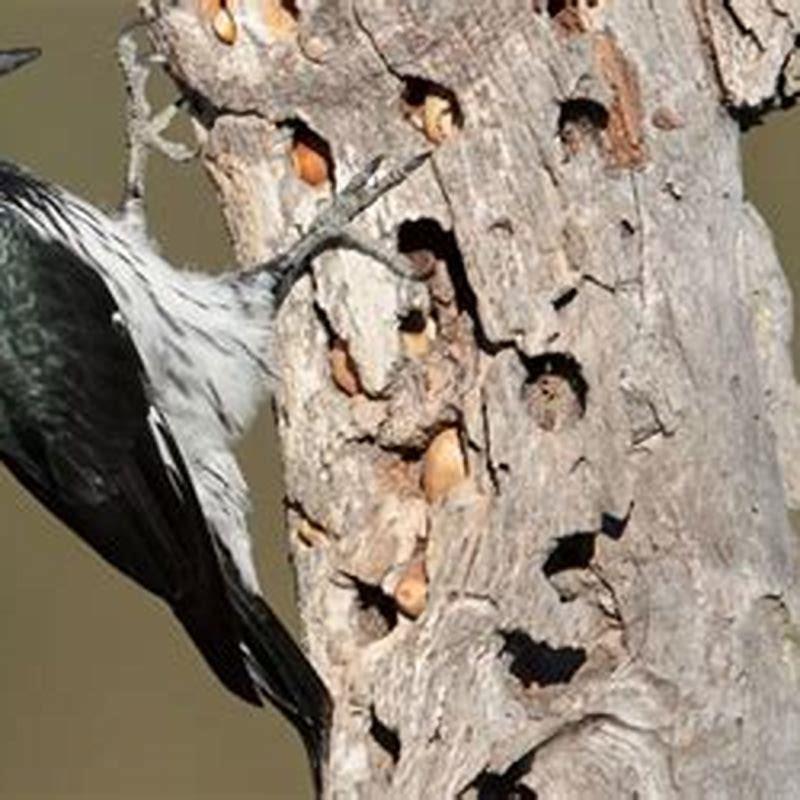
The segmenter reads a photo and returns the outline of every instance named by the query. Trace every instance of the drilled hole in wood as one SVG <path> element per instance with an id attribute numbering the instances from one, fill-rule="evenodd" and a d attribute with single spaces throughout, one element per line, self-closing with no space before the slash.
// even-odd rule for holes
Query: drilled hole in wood
<path id="1" fill-rule="evenodd" d="M 568 602 L 575 599 L 581 590 L 580 585 L 575 583 L 570 575 L 564 576 L 565 579 L 553 577 L 572 571 L 589 569 L 595 556 L 597 536 L 604 535 L 616 541 L 620 539 L 626 530 L 634 505 L 632 500 L 624 517 L 606 512 L 601 513 L 599 531 L 581 531 L 560 537 L 556 540 L 555 545 L 542 566 L 542 572 L 557 591 L 562 602 Z"/>
<path id="2" fill-rule="evenodd" d="M 384 752 L 390 757 L 393 764 L 397 764 L 401 756 L 402 744 L 397 731 L 384 723 L 377 715 L 374 706 L 370 707 L 371 722 L 369 732 L 373 739 Z"/>
<path id="3" fill-rule="evenodd" d="M 400 331 L 407 333 L 421 333 L 425 331 L 427 323 L 426 315 L 420 309 L 413 309 L 400 319 L 399 326 Z"/>
<path id="4" fill-rule="evenodd" d="M 335 186 L 335 166 L 330 146 L 326 140 L 300 120 L 294 119 L 282 123 L 280 127 L 288 128 L 292 131 L 291 154 L 293 169 L 298 178 L 314 188 L 327 183 Z"/>
<path id="5" fill-rule="evenodd" d="M 356 592 L 356 611 L 359 630 L 367 640 L 374 641 L 384 637 L 397 625 L 398 617 L 398 612 L 393 598 L 385 593 L 379 586 L 353 578 L 353 582 Z"/>
<path id="6" fill-rule="evenodd" d="M 475 800 L 537 800 L 538 796 L 536 792 L 523 784 L 517 783 L 510 785 L 502 775 L 484 770 L 473 785 Z"/>
<path id="7" fill-rule="evenodd" d="M 428 252 L 436 258 L 448 262 L 462 258 L 452 231 L 446 231 L 436 219 L 425 217 L 416 219 L 403 221 L 398 228 L 397 237 L 397 247 L 399 251 L 411 257 L 418 252 Z"/>
<path id="8" fill-rule="evenodd" d="M 511 659 L 508 670 L 527 689 L 533 684 L 542 687 L 555 684 L 569 683 L 586 660 L 586 651 L 582 648 L 574 648 L 570 647 L 554 648 L 544 641 L 535 641 L 521 628 L 508 631 L 498 631 L 505 642 L 500 652 L 501 657 L 510 655 Z"/>
<path id="9" fill-rule="evenodd" d="M 589 386 L 583 377 L 581 367 L 571 355 L 564 353 L 547 353 L 540 356 L 522 359 L 528 374 L 523 390 L 523 397 L 533 418 L 541 429 L 549 431 L 557 431 L 573 426 L 585 413 Z"/>
<path id="10" fill-rule="evenodd" d="M 601 532 L 606 535 L 615 540 L 620 540 L 627 527 L 633 507 L 633 502 L 630 507 L 625 517 L 619 517 L 606 512 L 602 513 L 601 518 Z"/>
<path id="11" fill-rule="evenodd" d="M 547 12 L 550 17 L 555 17 L 563 11 L 572 6 L 578 5 L 574 2 L 570 2 L 570 0 L 548 0 L 547 5 Z"/>
<path id="12" fill-rule="evenodd" d="M 542 568 L 544 575 L 548 577 L 570 569 L 583 569 L 588 568 L 595 553 L 595 540 L 596 534 L 591 532 L 578 532 L 558 538 L 556 546 L 546 560 Z"/>
<path id="13" fill-rule="evenodd" d="M 552 301 L 552 305 L 555 311 L 561 311 L 573 301 L 578 296 L 578 288 L 572 287 L 561 293 Z"/>
<path id="14" fill-rule="evenodd" d="M 529 750 L 514 762 L 503 772 L 497 772 L 486 769 L 482 770 L 466 790 L 460 794 L 458 800 L 537 800 L 538 794 L 522 782 L 530 773 L 536 750 Z"/>
<path id="15" fill-rule="evenodd" d="M 486 336 L 478 309 L 477 298 L 469 281 L 462 256 L 454 233 L 443 228 L 436 219 L 424 217 L 413 220 L 406 220 L 399 226 L 397 236 L 397 249 L 417 265 L 421 275 L 435 273 L 436 263 L 441 260 L 445 265 L 449 281 L 431 281 L 429 285 L 436 306 L 442 307 L 455 304 L 457 313 L 466 313 L 474 325 L 474 334 L 479 346 L 490 353 L 497 349 Z"/>
<path id="16" fill-rule="evenodd" d="M 558 134 L 567 152 L 572 155 L 579 153 L 587 142 L 602 147 L 602 135 L 608 128 L 610 121 L 610 111 L 602 104 L 589 98 L 574 98 L 561 103 L 558 124 Z"/>
<path id="17" fill-rule="evenodd" d="M 578 35 L 587 32 L 588 26 L 580 0 L 534 0 L 534 10 L 540 14 L 545 10 L 560 32 L 568 36 Z M 585 4 L 587 8 L 594 8 L 598 5 L 597 0 L 589 0 Z"/>
<path id="18" fill-rule="evenodd" d="M 440 144 L 464 126 L 464 116 L 455 93 L 446 87 L 432 81 L 414 76 L 403 76 L 404 88 L 401 99 L 405 115 L 413 125 L 424 133 L 428 140 L 435 144 Z"/>
<path id="19" fill-rule="evenodd" d="M 589 98 L 581 97 L 567 100 L 561 103 L 558 124 L 558 133 L 564 145 L 569 151 L 574 153 L 580 150 L 586 140 L 596 140 L 601 133 L 607 129 L 610 121 L 610 113 L 604 105 Z"/>

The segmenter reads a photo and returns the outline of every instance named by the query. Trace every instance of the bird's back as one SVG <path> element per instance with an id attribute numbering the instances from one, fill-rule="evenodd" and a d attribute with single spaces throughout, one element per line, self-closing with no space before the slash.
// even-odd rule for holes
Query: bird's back
<path id="1" fill-rule="evenodd" d="M 302 651 L 261 598 L 246 529 L 247 494 L 229 446 L 254 411 L 269 370 L 262 354 L 269 341 L 270 317 L 261 314 L 271 300 L 253 302 L 231 280 L 215 281 L 177 273 L 146 248 L 139 251 L 117 223 L 82 201 L 0 161 L 0 457 L 25 487 L 110 563 L 168 602 L 222 683 L 245 700 L 256 703 L 265 695 L 294 723 L 310 753 L 318 786 L 331 710 L 329 693 Z M 204 480 L 213 473 L 212 487 Z"/>
<path id="2" fill-rule="evenodd" d="M 126 337 L 114 332 L 115 304 L 100 280 L 67 251 L 55 244 L 42 242 L 31 228 L 11 212 L 0 207 L 0 396 L 18 421 L 21 416 L 48 435 L 62 434 L 68 431 L 78 435 L 86 424 L 82 406 L 71 405 L 69 401 L 78 396 L 94 402 L 92 410 L 105 409 L 108 404 L 100 395 L 106 387 L 105 377 L 115 392 L 121 380 L 120 393 L 139 415 L 147 408 L 137 371 L 127 372 L 120 367 L 136 358 Z M 116 417 L 118 435 L 129 436 L 128 423 Z M 103 449 L 113 449 L 116 436 Z M 98 356 L 91 365 L 88 356 L 94 353 Z M 101 370 L 110 370 L 116 374 L 97 374 Z M 99 421 L 95 418 L 89 428 L 96 428 Z"/>
<path id="3" fill-rule="evenodd" d="M 110 563 L 169 603 L 213 669 L 232 690 L 251 702 L 259 702 L 240 647 L 242 634 L 227 594 L 211 536 L 181 455 L 166 422 L 151 401 L 145 369 L 122 322 L 116 304 L 99 276 L 58 242 L 44 241 L 23 220 L 0 208 L 0 457 L 22 484 Z"/>

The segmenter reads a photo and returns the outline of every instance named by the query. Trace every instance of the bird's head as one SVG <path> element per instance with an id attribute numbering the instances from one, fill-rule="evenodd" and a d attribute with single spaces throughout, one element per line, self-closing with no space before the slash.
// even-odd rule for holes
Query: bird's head
<path id="1" fill-rule="evenodd" d="M 15 70 L 29 62 L 34 60 L 41 55 L 41 49 L 32 47 L 30 48 L 18 48 L 7 50 L 0 50 L 0 77 Z"/>

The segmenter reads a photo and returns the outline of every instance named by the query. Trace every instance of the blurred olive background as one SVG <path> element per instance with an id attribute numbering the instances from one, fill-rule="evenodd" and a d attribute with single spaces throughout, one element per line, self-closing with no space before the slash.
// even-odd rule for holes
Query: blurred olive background
<path id="1" fill-rule="evenodd" d="M 794 300 L 794 334 L 793 349 L 796 375 L 800 374 L 800 257 L 800 105 L 785 112 L 772 114 L 763 125 L 748 132 L 744 137 L 743 155 L 746 190 L 750 199 L 759 209 L 772 231 L 778 253 L 791 287 Z"/>
<path id="2" fill-rule="evenodd" d="M 311 797 L 299 741 L 274 712 L 251 710 L 227 695 L 217 684 L 166 609 L 110 569 L 60 526 L 0 470 L 0 796 L 4 800 L 99 798 L 110 800 L 221 798 L 225 800 Z M 42 45 L 44 58 L 1 83 L 0 152 L 69 187 L 99 205 L 110 208 L 118 202 L 123 166 L 122 93 L 113 53 L 117 31 L 135 15 L 135 0 L 3 0 L 3 28 L 0 46 Z M 154 234 L 172 260 L 215 269 L 230 263 L 230 251 L 212 193 L 197 165 L 172 165 L 153 157 L 148 205 Z M 776 115 L 745 138 L 744 153 L 749 193 L 773 227 L 781 257 L 798 293 L 800 280 L 800 113 Z M 265 463 L 264 446 L 273 437 L 267 413 L 241 450 L 257 509 L 251 526 L 259 545 L 263 576 L 274 606 L 283 618 L 295 623 L 291 573 L 281 535 L 279 464 Z M 170 96 L 169 85 L 162 81 L 157 93 L 163 100 Z"/>
<path id="3" fill-rule="evenodd" d="M 310 798 L 311 790 L 299 741 L 273 710 L 252 710 L 226 693 L 207 669 L 168 610 L 108 567 L 26 495 L 0 466 L 0 799 L 5 800 L 101 798 L 105 800 L 156 800 Z M 4 0 L 0 47 L 40 44 L 44 57 L 0 83 L 0 153 L 73 190 L 106 209 L 119 201 L 124 159 L 122 90 L 114 56 L 115 39 L 123 24 L 135 18 L 135 0 Z M 197 164 L 174 165 L 155 155 L 151 162 L 148 202 L 153 233 L 173 260 L 215 269 L 230 263 L 230 251 L 212 190 Z M 265 464 L 264 445 L 272 435 L 267 412 L 241 451 L 257 508 L 251 526 L 258 543 L 262 577 L 276 612 L 295 626 L 292 579 L 282 536 L 278 462 Z M 164 101 L 174 95 L 163 78 L 153 94 Z"/>

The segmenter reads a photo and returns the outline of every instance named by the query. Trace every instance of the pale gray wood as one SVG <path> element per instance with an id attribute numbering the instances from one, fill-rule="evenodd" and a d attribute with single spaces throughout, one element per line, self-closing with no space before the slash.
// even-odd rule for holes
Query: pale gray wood
<path id="1" fill-rule="evenodd" d="M 283 382 L 277 400 L 299 598 L 310 652 L 337 701 L 327 793 L 330 798 L 789 798 L 800 796 L 800 631 L 797 626 L 797 546 L 784 507 L 800 502 L 799 399 L 790 364 L 791 301 L 768 231 L 742 192 L 738 118 L 797 89 L 796 37 L 800 28 L 797 0 L 582 0 L 572 3 L 472 0 L 299 0 L 298 34 L 276 41 L 263 22 L 261 1 L 233 4 L 240 31 L 233 46 L 218 41 L 194 0 L 140 1 L 173 74 L 205 100 L 204 160 L 217 185 L 240 261 L 250 264 L 268 255 L 326 192 L 303 185 L 292 173 L 284 123 L 300 119 L 330 144 L 340 184 L 377 152 L 398 158 L 430 146 L 403 114 L 404 77 L 424 78 L 456 95 L 464 127 L 438 147 L 431 162 L 366 215 L 358 229 L 390 235 L 404 221 L 430 218 L 454 234 L 465 268 L 455 284 L 441 263 L 430 283 L 439 331 L 426 357 L 406 358 L 398 329 L 396 280 L 372 260 L 350 254 L 326 254 L 295 290 L 280 317 Z M 422 490 L 423 454 L 436 433 L 455 425 L 461 434 L 469 473 L 461 484 L 431 503 Z M 424 558 L 429 581 L 427 608 L 416 621 L 391 612 L 397 579 L 412 560 Z M 584 415 L 569 384 L 547 375 L 532 388 L 529 369 L 549 353 L 569 354 L 589 388 Z M 360 383 L 352 397 L 331 380 L 331 338 L 346 340 Z M 551 555 L 575 534 L 571 568 L 556 572 Z M 380 597 L 389 620 L 359 600 Z"/>

